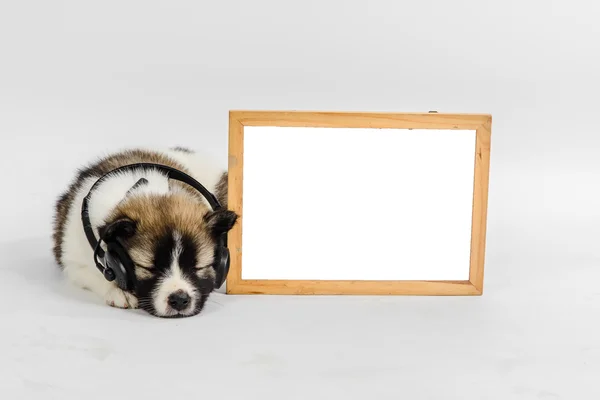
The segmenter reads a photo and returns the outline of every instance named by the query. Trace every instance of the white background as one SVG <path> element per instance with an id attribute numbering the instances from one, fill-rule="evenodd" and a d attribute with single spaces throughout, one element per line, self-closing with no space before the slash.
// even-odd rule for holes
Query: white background
<path id="1" fill-rule="evenodd" d="M 342 280 L 469 280 L 475 151 L 475 131 L 458 130 L 324 128 L 245 126 L 244 141 L 242 260 L 242 279 Z M 270 215 L 279 216 L 276 220 L 269 220 Z"/>
<path id="2" fill-rule="evenodd" d="M 143 376 L 134 380 L 136 393 L 266 398 L 493 399 L 598 399 L 600 367 L 600 258 L 598 248 L 600 233 L 598 93 L 600 89 L 600 2 L 590 0 L 422 1 L 218 1 L 4 1 L 0 2 L 0 164 L 2 170 L 0 252 L 0 380 L 0 390 L 20 390 L 13 398 L 105 398 L 132 390 L 133 371 Z M 205 316 L 183 321 L 159 321 L 134 313 L 108 309 L 59 289 L 58 276 L 50 254 L 50 220 L 53 201 L 78 166 L 101 151 L 136 144 L 188 144 L 202 149 L 226 167 L 228 110 L 238 108 L 380 111 L 492 112 L 493 118 L 488 237 L 484 296 L 476 298 L 320 298 L 215 296 Z M 110 386 L 102 371 L 114 367 Z"/>

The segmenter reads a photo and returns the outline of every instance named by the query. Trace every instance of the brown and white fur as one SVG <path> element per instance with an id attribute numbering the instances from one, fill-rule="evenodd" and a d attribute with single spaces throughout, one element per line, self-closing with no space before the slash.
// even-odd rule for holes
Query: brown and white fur
<path id="1" fill-rule="evenodd" d="M 180 147 L 162 150 L 133 149 L 121 151 L 102 158 L 79 170 L 74 180 L 57 201 L 54 222 L 54 256 L 68 281 L 75 285 L 89 290 L 98 295 L 109 305 L 122 308 L 141 308 L 153 315 L 161 317 L 178 317 L 195 315 L 201 311 L 208 296 L 214 289 L 215 272 L 213 268 L 215 237 L 232 229 L 238 216 L 227 209 L 227 173 L 219 171 L 195 152 Z M 92 227 L 97 238 L 109 227 L 122 239 L 135 265 L 136 284 L 134 289 L 126 292 L 118 288 L 115 282 L 108 282 L 95 266 L 92 249 L 85 236 L 81 218 L 82 201 L 99 177 L 121 166 L 141 162 L 159 163 L 176 168 L 192 176 L 217 196 L 224 210 L 214 212 L 203 197 L 187 185 L 167 178 L 161 170 L 140 170 L 109 175 L 92 193 L 89 202 L 89 214 Z M 141 178 L 145 178 L 149 183 L 131 189 Z M 186 302 L 176 302 L 183 297 Z"/>

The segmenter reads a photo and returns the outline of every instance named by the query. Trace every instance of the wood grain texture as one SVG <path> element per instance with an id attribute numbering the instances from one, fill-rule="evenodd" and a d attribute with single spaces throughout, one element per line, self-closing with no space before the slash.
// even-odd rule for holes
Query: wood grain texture
<path id="1" fill-rule="evenodd" d="M 274 126 L 297 127 L 326 127 L 349 128 L 385 128 L 408 129 L 469 129 L 474 130 L 489 119 L 491 115 L 483 114 L 453 114 L 431 113 L 375 113 L 325 112 L 291 111 L 232 111 L 231 115 L 244 126 Z"/>
<path id="2" fill-rule="evenodd" d="M 237 222 L 228 234 L 228 246 L 230 253 L 230 268 L 225 285 L 229 294 L 233 290 L 241 280 L 242 250 L 243 208 L 243 126 L 234 116 L 230 115 L 229 126 L 229 146 L 228 169 L 228 208 L 237 213 L 239 217 Z"/>
<path id="3" fill-rule="evenodd" d="M 236 282 L 230 293 L 239 294 L 308 295 L 428 295 L 444 296 L 467 295 L 480 295 L 479 291 L 470 281 L 344 281 L 322 280 L 242 280 Z"/>
<path id="4" fill-rule="evenodd" d="M 228 199 L 229 207 L 240 216 L 238 224 L 229 232 L 228 242 L 231 253 L 231 266 L 227 281 L 227 294 L 233 294 L 358 295 L 482 295 L 483 288 L 490 150 L 491 130 L 491 114 L 401 113 L 327 112 L 293 111 L 241 111 L 230 111 L 229 126 L 229 164 Z M 404 129 L 455 129 L 476 131 L 475 161 L 470 264 L 469 281 L 354 281 L 332 280 L 242 280 L 243 185 L 243 160 L 244 126 L 318 127 Z"/>
<path id="5" fill-rule="evenodd" d="M 483 289 L 486 236 L 489 177 L 490 153 L 491 145 L 491 117 L 486 122 L 477 128 L 476 133 L 476 143 L 475 166 L 472 223 L 470 268 L 469 281 L 483 294 Z"/>

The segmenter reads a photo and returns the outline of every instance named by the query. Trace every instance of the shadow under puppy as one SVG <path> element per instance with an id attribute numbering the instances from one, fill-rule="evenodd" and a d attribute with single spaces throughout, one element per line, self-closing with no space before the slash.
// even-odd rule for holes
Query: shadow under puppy
<path id="1" fill-rule="evenodd" d="M 123 308 L 140 308 L 157 317 L 186 317 L 200 313 L 209 295 L 215 289 L 215 254 L 218 238 L 233 228 L 239 216 L 227 209 L 227 173 L 218 170 L 195 152 L 182 148 L 160 151 L 141 149 L 126 150 L 109 155 L 79 170 L 74 180 L 57 201 L 54 219 L 54 256 L 69 282 L 95 293 L 111 306 Z M 87 239 L 81 218 L 82 202 L 88 196 L 88 213 L 91 226 L 96 237 L 109 237 L 120 241 L 132 260 L 134 267 L 134 283 L 131 290 L 121 290 L 114 281 L 108 281 L 95 265 L 94 252 Z M 150 168 L 111 172 L 120 167 L 138 163 L 151 163 L 165 165 L 190 175 L 215 195 L 223 208 L 213 211 L 206 199 L 197 191 L 187 184 L 168 178 L 164 171 Z M 104 176 L 102 180 L 94 186 L 98 179 Z"/>

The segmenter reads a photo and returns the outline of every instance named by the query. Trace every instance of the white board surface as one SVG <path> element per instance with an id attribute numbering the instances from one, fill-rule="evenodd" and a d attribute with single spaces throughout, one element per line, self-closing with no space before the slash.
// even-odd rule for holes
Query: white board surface
<path id="1" fill-rule="evenodd" d="M 470 251 L 475 151 L 475 131 L 459 130 L 267 127 L 245 126 L 244 131 L 243 215 L 242 240 L 242 279 L 323 280 L 468 280 Z"/>

